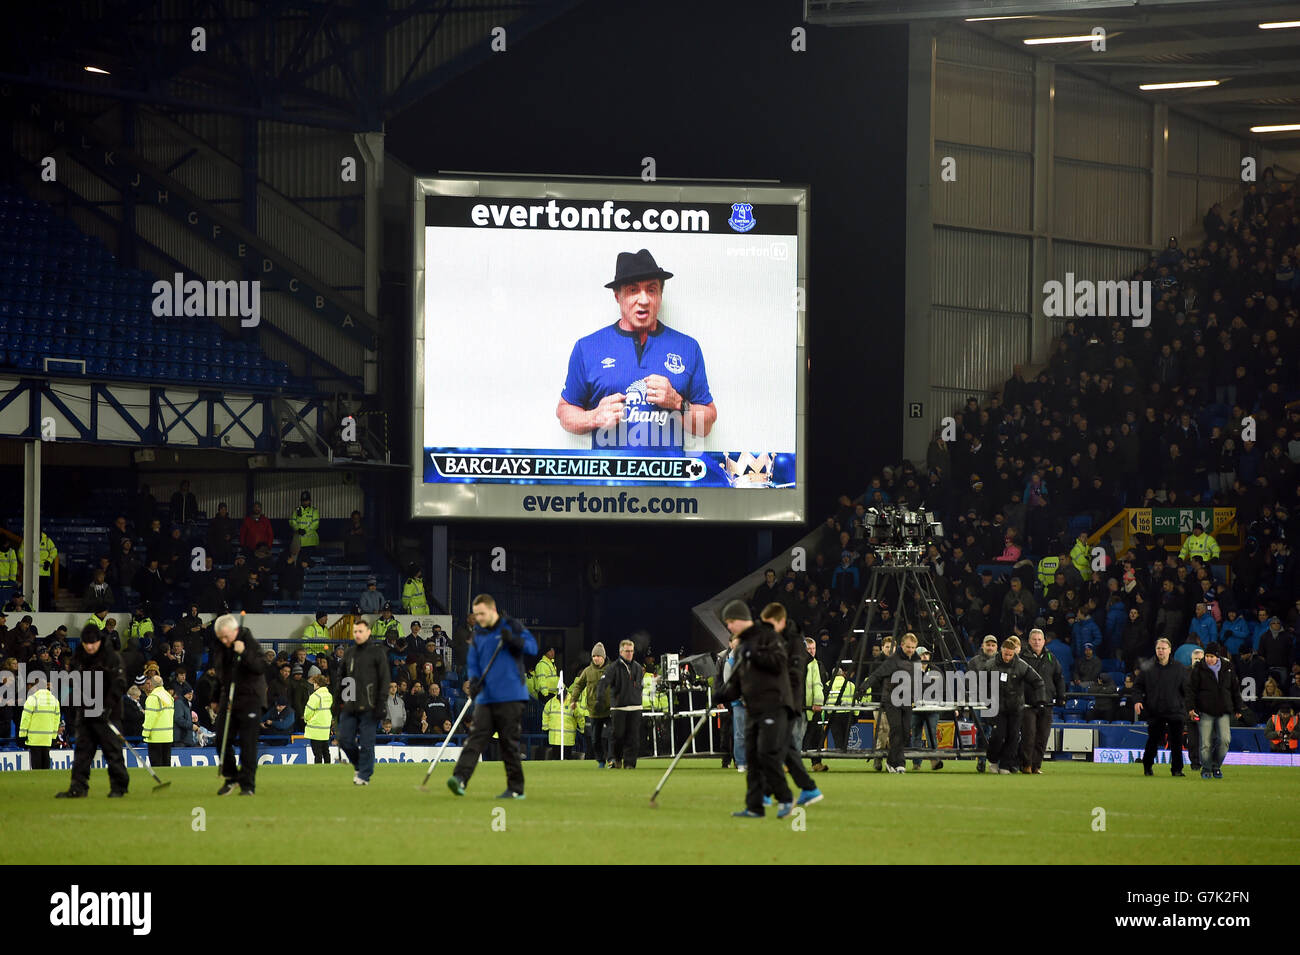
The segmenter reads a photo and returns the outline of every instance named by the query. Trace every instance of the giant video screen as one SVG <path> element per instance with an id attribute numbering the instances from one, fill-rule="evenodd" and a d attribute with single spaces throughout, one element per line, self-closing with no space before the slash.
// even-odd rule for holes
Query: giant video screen
<path id="1" fill-rule="evenodd" d="M 434 178 L 415 180 L 412 515 L 441 518 L 802 522 L 803 516 L 807 188 L 737 184 L 625 183 Z"/>

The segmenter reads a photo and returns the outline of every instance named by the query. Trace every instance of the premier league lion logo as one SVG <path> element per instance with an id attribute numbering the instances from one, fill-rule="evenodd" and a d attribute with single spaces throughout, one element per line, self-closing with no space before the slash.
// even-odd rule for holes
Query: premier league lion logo
<path id="1" fill-rule="evenodd" d="M 749 203 L 737 203 L 731 206 L 732 214 L 727 223 L 735 232 L 745 233 L 753 229 L 756 223 L 752 213 L 754 207 Z"/>

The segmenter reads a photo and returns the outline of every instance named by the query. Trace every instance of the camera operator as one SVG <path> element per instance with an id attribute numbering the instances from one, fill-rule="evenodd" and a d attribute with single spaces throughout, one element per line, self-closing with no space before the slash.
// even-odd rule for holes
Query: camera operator
<path id="1" fill-rule="evenodd" d="M 1270 742 L 1270 748 L 1272 752 L 1296 752 L 1298 743 L 1297 720 L 1292 705 L 1284 702 L 1279 708 L 1278 712 L 1268 719 L 1266 723 L 1266 736 Z"/>

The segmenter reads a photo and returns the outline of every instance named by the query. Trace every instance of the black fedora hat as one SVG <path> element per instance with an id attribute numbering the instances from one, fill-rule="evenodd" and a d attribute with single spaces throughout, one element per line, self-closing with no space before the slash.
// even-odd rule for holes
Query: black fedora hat
<path id="1" fill-rule="evenodd" d="M 674 275 L 660 268 L 651 254 L 647 249 L 642 249 L 635 253 L 621 252 L 617 255 L 615 279 L 603 286 L 610 289 L 616 289 L 625 284 L 651 279 L 667 280 Z"/>

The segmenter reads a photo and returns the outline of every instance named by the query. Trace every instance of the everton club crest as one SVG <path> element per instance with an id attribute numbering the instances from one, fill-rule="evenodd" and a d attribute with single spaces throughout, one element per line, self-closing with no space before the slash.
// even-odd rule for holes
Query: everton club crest
<path id="1" fill-rule="evenodd" d="M 665 367 L 671 374 L 681 374 L 685 369 L 684 363 L 680 355 L 673 353 L 668 353 L 665 363 Z"/>
<path id="2" fill-rule="evenodd" d="M 731 206 L 732 214 L 728 221 L 728 225 L 736 232 L 743 233 L 750 231 L 757 224 L 753 216 L 753 205 L 748 203 L 736 203 Z"/>

